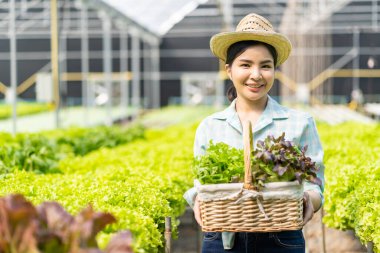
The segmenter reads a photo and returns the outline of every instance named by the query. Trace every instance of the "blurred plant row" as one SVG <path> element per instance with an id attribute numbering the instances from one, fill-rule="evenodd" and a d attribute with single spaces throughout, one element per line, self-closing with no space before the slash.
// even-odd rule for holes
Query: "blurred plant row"
<path id="1" fill-rule="evenodd" d="M 135 252 L 161 252 L 164 247 L 164 229 L 165 217 L 170 216 L 174 219 L 173 229 L 175 233 L 178 223 L 177 218 L 182 214 L 185 208 L 185 202 L 182 197 L 185 190 L 190 187 L 191 180 L 190 165 L 192 161 L 192 146 L 195 124 L 187 124 L 170 127 L 160 130 L 147 130 L 138 125 L 124 129 L 116 127 L 109 128 L 79 129 L 62 130 L 31 135 L 18 135 L 14 137 L 4 134 L 2 146 L 4 154 L 11 147 L 23 154 L 24 158 L 35 160 L 21 163 L 19 156 L 15 156 L 11 166 L 4 166 L 0 187 L 0 195 L 6 195 L 12 193 L 20 193 L 36 205 L 48 200 L 53 200 L 59 203 L 70 213 L 78 213 L 82 208 L 90 203 L 94 209 L 112 213 L 118 221 L 103 229 L 97 237 L 101 249 L 105 248 L 113 234 L 126 229 L 130 230 L 133 235 L 133 246 Z M 8 154 L 3 156 L 13 156 Z"/>
<path id="2" fill-rule="evenodd" d="M 52 105 L 44 103 L 36 103 L 18 102 L 16 108 L 17 116 L 21 116 L 34 114 L 53 110 L 54 108 Z M 0 104 L 0 119 L 6 119 L 12 117 L 12 113 L 13 107 L 9 104 Z"/>
<path id="3" fill-rule="evenodd" d="M 164 229 L 165 217 L 172 216 L 174 232 L 179 224 L 177 219 L 183 212 L 186 205 L 182 195 L 192 184 L 193 176 L 191 172 L 193 139 L 198 120 L 211 112 L 204 111 L 194 114 L 194 108 L 189 111 L 193 118 L 177 121 L 173 127 L 173 120 L 165 116 L 165 110 L 149 118 L 150 127 L 146 128 L 136 125 L 125 128 L 116 127 L 76 128 L 32 134 L 21 134 L 14 137 L 3 133 L 0 137 L 0 149 L 1 175 L 0 194 L 21 193 L 36 206 L 46 201 L 57 201 L 70 214 L 80 214 L 82 209 L 89 204 L 96 210 L 111 213 L 117 221 L 104 228 L 96 237 L 101 249 L 105 249 L 113 235 L 119 231 L 127 229 L 133 233 L 133 246 L 135 252 L 162 252 L 164 247 Z M 325 222 L 328 226 L 343 229 L 354 229 L 362 242 L 373 241 L 377 250 L 380 244 L 379 215 L 379 189 L 376 184 L 380 178 L 379 153 L 380 155 L 379 125 L 347 124 L 338 125 L 333 127 L 319 123 L 318 126 L 325 151 L 326 176 L 325 207 L 326 214 Z"/>
<path id="4" fill-rule="evenodd" d="M 0 133 L 0 176 L 12 172 L 16 170 L 31 171 L 38 173 L 57 173 L 61 172 L 58 166 L 58 162 L 65 158 L 76 156 L 82 156 L 92 151 L 102 148 L 110 148 L 133 141 L 138 138 L 143 138 L 144 134 L 144 128 L 140 125 L 136 125 L 128 128 L 102 126 L 91 128 L 72 128 L 65 130 L 56 130 L 47 132 L 43 132 L 35 134 L 17 134 L 16 136 L 6 133 Z"/>
<path id="5" fill-rule="evenodd" d="M 330 227 L 342 230 L 354 230 L 356 234 L 363 243 L 370 242 L 374 242 L 375 252 L 380 252 L 380 190 L 379 186 L 380 178 L 380 125 L 370 125 L 354 123 L 345 123 L 333 127 L 321 124 L 318 126 L 322 140 L 325 152 L 326 177 L 325 202 L 325 213 L 324 222 Z"/>

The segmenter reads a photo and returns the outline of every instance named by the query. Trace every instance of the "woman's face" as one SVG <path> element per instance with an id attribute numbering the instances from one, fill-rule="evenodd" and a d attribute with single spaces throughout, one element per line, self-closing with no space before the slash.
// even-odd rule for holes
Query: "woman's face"
<path id="1" fill-rule="evenodd" d="M 229 77 L 232 81 L 237 91 L 237 97 L 252 102 L 265 99 L 268 92 L 272 87 L 274 80 L 275 70 L 273 57 L 267 48 L 263 45 L 258 44 L 247 48 L 242 54 L 235 58 L 231 65 L 226 65 L 226 70 Z"/>

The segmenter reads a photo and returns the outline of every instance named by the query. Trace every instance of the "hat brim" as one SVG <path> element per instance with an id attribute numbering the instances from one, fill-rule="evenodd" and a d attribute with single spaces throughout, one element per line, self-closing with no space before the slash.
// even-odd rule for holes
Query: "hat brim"
<path id="1" fill-rule="evenodd" d="M 210 43 L 210 48 L 213 54 L 217 57 L 224 61 L 226 60 L 227 51 L 230 46 L 235 43 L 241 41 L 251 40 L 263 42 L 273 46 L 276 50 L 277 54 L 277 62 L 276 66 L 281 65 L 288 58 L 291 51 L 292 47 L 291 43 L 287 37 L 279 33 L 261 32 L 224 32 L 215 35 L 211 38 Z"/>

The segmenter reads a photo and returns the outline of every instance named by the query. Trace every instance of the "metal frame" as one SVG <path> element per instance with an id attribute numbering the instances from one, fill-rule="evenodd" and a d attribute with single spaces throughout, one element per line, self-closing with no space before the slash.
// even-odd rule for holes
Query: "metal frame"
<path id="1" fill-rule="evenodd" d="M 188 1 L 200 6 L 185 16 L 184 10 L 178 18 L 177 23 L 164 37 L 210 36 L 218 32 L 232 30 L 238 21 L 250 10 L 268 17 L 275 26 L 290 35 L 303 34 L 349 34 L 362 31 L 376 33 L 380 31 L 379 17 L 380 11 L 380 0 L 258 0 L 254 1 L 246 0 L 196 0 Z M 139 86 L 141 77 L 146 76 L 153 80 L 147 82 L 154 87 L 156 96 L 159 100 L 159 91 L 158 86 L 160 75 L 158 70 L 159 56 L 176 55 L 176 51 L 163 51 L 159 52 L 158 47 L 162 34 L 158 31 L 152 31 L 152 27 L 145 27 L 118 10 L 113 9 L 105 0 L 66 0 L 57 2 L 61 14 L 59 18 L 61 42 L 68 38 L 81 38 L 81 52 L 60 53 L 60 57 L 66 57 L 59 62 L 64 65 L 65 60 L 82 57 L 83 79 L 85 85 L 89 58 L 98 58 L 106 56 L 104 51 L 88 50 L 88 40 L 92 38 L 103 38 L 104 34 L 101 28 L 104 21 L 99 13 L 105 13 L 111 21 L 110 29 L 106 34 L 111 38 L 120 38 L 121 33 L 132 38 L 132 53 L 125 48 L 119 51 L 110 49 L 106 57 L 126 57 L 130 56 L 134 59 L 131 65 L 134 74 L 132 78 L 132 104 L 136 106 L 141 105 L 140 99 L 135 96 L 140 96 Z M 0 39 L 21 40 L 31 38 L 50 38 L 50 0 L 5 0 L 0 2 Z M 142 76 L 137 58 L 140 58 L 140 43 L 145 43 L 152 54 L 152 65 L 145 65 L 150 73 Z M 27 52 L 20 54 L 14 53 L 0 52 L 1 59 L 47 59 L 51 56 L 45 52 Z M 331 55 L 332 49 L 329 45 L 311 50 L 304 47 L 294 48 L 293 55 L 306 53 L 310 55 Z M 191 57 L 199 56 L 204 57 L 212 57 L 208 51 L 190 49 L 181 51 L 181 56 L 187 53 Z M 11 21 L 10 2 L 14 1 L 15 7 L 14 29 L 10 29 Z M 379 54 L 379 48 L 363 47 L 361 53 Z M 287 21 L 284 17 L 284 13 L 293 8 L 294 19 Z M 333 54 L 350 50 L 346 47 L 334 48 Z M 91 92 L 84 84 L 83 93 L 89 96 Z M 5 92 L 6 87 L 2 85 L 0 91 Z M 145 1 L 139 1 L 134 4 L 144 4 Z M 66 50 L 63 44 L 59 50 Z M 124 89 L 124 94 L 129 93 Z M 168 75 L 162 72 L 162 76 Z M 155 106 L 160 103 L 156 101 Z"/>
<path id="2" fill-rule="evenodd" d="M 332 31 L 344 28 L 349 28 L 353 26 L 366 29 L 379 29 L 380 0 L 321 0 L 317 1 L 305 0 L 274 0 L 270 1 L 262 0 L 251 1 L 245 0 L 209 0 L 186 16 L 182 22 L 169 31 L 169 34 L 173 32 L 182 33 L 189 32 L 203 28 L 210 31 L 221 26 L 220 20 L 224 20 L 224 23 L 234 24 L 250 10 L 254 11 L 269 17 L 274 26 L 279 27 L 287 24 L 281 24 L 283 14 L 290 4 L 297 5 L 296 18 L 298 22 L 303 24 L 304 33 L 313 28 L 324 28 L 325 30 Z M 71 14 L 60 18 L 60 22 L 65 22 L 69 24 L 67 33 L 75 33 L 81 31 L 81 9 L 83 4 L 90 6 L 88 13 L 89 23 L 89 32 L 97 32 L 101 21 L 98 16 L 97 10 L 105 10 L 113 18 L 123 18 L 125 22 L 133 26 L 139 27 L 140 32 L 150 35 L 156 36 L 158 35 L 130 19 L 100 0 L 89 1 L 83 0 L 67 0 L 58 2 L 61 12 L 68 12 Z M 48 0 L 33 0 L 25 1 L 17 0 L 14 5 L 17 11 L 16 22 L 17 33 L 31 34 L 36 32 L 40 35 L 48 36 L 50 32 L 49 26 L 50 22 L 46 13 L 50 13 L 50 5 Z M 9 17 L 9 3 L 3 0 L 0 4 L 0 37 L 8 37 Z M 332 25 L 321 22 L 327 19 L 331 19 Z M 298 31 L 289 28 L 292 33 Z M 233 9 L 229 8 L 228 5 L 232 5 Z M 216 17 L 214 23 L 212 17 Z"/>

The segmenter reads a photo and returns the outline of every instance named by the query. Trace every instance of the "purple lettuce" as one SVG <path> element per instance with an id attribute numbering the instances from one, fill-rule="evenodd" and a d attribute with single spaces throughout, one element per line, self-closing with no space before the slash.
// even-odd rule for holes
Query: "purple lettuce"
<path id="1" fill-rule="evenodd" d="M 292 181 L 296 180 L 300 183 L 305 180 L 307 180 L 318 185 L 321 185 L 321 181 L 317 176 L 318 169 L 315 162 L 312 161 L 311 158 L 306 156 L 307 145 L 301 148 L 292 142 L 285 140 L 285 132 L 277 138 L 271 135 L 270 135 L 263 141 L 258 141 L 257 147 L 253 152 L 254 159 L 252 159 L 252 172 L 254 181 L 258 187 L 265 185 L 263 183 L 281 181 Z"/>

